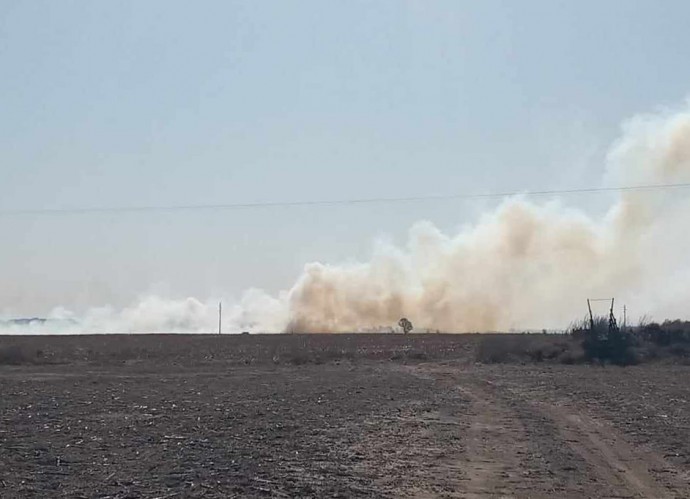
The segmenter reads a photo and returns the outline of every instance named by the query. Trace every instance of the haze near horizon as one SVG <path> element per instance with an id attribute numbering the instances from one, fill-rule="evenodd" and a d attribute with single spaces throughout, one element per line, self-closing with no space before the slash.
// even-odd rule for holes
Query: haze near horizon
<path id="1" fill-rule="evenodd" d="M 421 327 L 454 331 L 517 328 L 563 327 L 581 314 L 584 299 L 594 292 L 618 297 L 638 315 L 687 319 L 687 190 L 361 204 L 109 213 L 107 208 L 206 205 L 437 196 L 676 183 L 690 181 L 690 124 L 686 23 L 690 10 L 687 2 L 481 2 L 411 2 L 270 4 L 231 2 L 180 3 L 5 2 L 0 8 L 0 63 L 4 69 L 0 85 L 0 175 L 4 191 L 0 199 L 0 318 L 43 316 L 78 319 L 85 331 L 213 331 L 217 302 L 222 299 L 229 313 L 228 329 L 338 331 L 393 325 L 402 314 Z M 13 214 L 22 210 L 56 210 L 103 207 L 106 212 Z"/>

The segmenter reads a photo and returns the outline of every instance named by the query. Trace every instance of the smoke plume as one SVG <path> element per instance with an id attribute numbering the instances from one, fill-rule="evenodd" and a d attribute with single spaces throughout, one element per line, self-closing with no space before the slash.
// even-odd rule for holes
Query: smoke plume
<path id="1" fill-rule="evenodd" d="M 383 324 L 394 324 L 403 315 L 423 329 L 450 331 L 477 331 L 504 330 L 514 327 L 562 327 L 581 312 L 586 297 L 613 296 L 632 301 L 638 310 L 666 312 L 668 303 L 658 303 L 659 286 L 667 286 L 690 268 L 682 249 L 690 211 L 687 201 L 663 190 L 623 191 L 603 219 L 594 220 L 556 200 L 539 205 L 518 196 L 504 201 L 496 210 L 481 217 L 475 225 L 453 236 L 446 235 L 426 221 L 412 227 L 406 248 L 379 247 L 370 262 L 357 265 L 310 264 L 288 294 L 289 330 L 333 332 L 359 330 Z M 623 125 L 622 137 L 609 149 L 604 180 L 608 185 L 630 186 L 690 181 L 690 107 L 676 112 L 664 111 L 634 118 Z M 690 297 L 690 289 L 685 287 L 676 301 Z M 669 258 L 660 265 L 662 255 Z"/>
<path id="2" fill-rule="evenodd" d="M 539 204 L 519 196 L 504 200 L 496 209 L 480 217 L 474 224 L 453 235 L 444 234 L 430 222 L 419 222 L 410 229 L 407 244 L 402 248 L 380 242 L 369 261 L 356 264 L 308 263 L 292 288 L 275 297 L 252 289 L 226 313 L 227 330 L 322 332 L 360 331 L 395 325 L 402 316 L 409 318 L 416 328 L 452 332 L 505 330 L 512 328 L 564 327 L 582 313 L 586 297 L 614 296 L 642 314 L 683 316 L 690 296 L 690 262 L 687 258 L 690 203 L 683 190 L 649 190 L 621 191 L 606 214 L 597 220 L 554 199 Z M 690 182 L 690 102 L 679 109 L 638 116 L 624 123 L 621 136 L 611 147 L 606 157 L 602 186 L 628 186 Z M 217 301 L 203 303 L 193 298 L 176 302 L 148 296 L 126 310 L 95 309 L 69 326 L 71 330 L 124 332 L 169 331 L 213 331 L 217 323 Z M 64 320 L 68 314 L 56 310 L 56 317 Z"/>

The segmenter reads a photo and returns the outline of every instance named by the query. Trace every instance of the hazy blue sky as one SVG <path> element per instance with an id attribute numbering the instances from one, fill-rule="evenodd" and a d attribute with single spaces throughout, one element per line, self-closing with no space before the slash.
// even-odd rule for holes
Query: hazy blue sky
<path id="1" fill-rule="evenodd" d="M 603 153 L 625 117 L 683 100 L 690 89 L 690 1 L 422 1 L 111 1 L 0 1 L 0 210 L 111 206 L 228 203 L 432 195 L 588 186 L 600 183 Z M 474 219 L 484 205 L 457 201 L 390 205 L 152 213 L 18 216 L 0 215 L 0 314 L 44 314 L 55 304 L 77 309 L 107 303 L 122 305 L 151 290 L 174 296 L 207 297 L 257 286 L 273 291 L 290 286 L 307 260 L 338 261 L 367 258 L 373 240 L 383 234 L 402 242 L 411 223 L 427 218 L 448 232 Z M 591 196 L 567 198 L 574 205 L 595 203 Z"/>

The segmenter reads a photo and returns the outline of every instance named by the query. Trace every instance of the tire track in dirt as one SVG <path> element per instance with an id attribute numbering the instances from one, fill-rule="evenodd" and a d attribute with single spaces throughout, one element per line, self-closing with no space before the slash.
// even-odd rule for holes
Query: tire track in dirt
<path id="1" fill-rule="evenodd" d="M 504 399 L 522 407 L 522 411 L 544 415 L 554 427 L 558 440 L 587 465 L 586 470 L 591 481 L 600 487 L 596 497 L 656 498 L 681 498 L 690 497 L 690 483 L 687 479 L 687 473 L 677 469 L 658 453 L 645 446 L 637 446 L 632 443 L 606 419 L 597 415 L 592 415 L 585 401 L 576 401 L 563 397 L 544 397 L 528 387 L 521 389 L 512 382 L 512 387 L 494 385 Z"/>
<path id="2" fill-rule="evenodd" d="M 454 456 L 454 462 L 444 463 L 443 470 L 436 470 L 435 475 L 446 483 L 455 485 L 453 492 L 445 497 L 459 497 L 469 499 L 481 498 L 540 497 L 526 491 L 525 477 L 529 472 L 524 465 L 525 457 L 529 451 L 529 436 L 521 421 L 511 409 L 487 391 L 468 380 L 459 378 L 457 372 L 423 366 L 406 366 L 404 369 L 418 377 L 435 380 L 439 389 L 458 394 L 470 403 L 462 413 L 464 431 L 462 435 L 463 453 Z"/>
<path id="3" fill-rule="evenodd" d="M 471 402 L 464 441 L 465 451 L 459 466 L 463 471 L 464 479 L 460 496 L 469 498 L 492 497 L 585 497 L 673 498 L 690 497 L 690 486 L 682 473 L 654 451 L 633 446 L 609 424 L 558 401 L 539 400 L 534 391 L 517 389 L 492 382 L 488 377 L 458 369 L 418 366 L 409 369 L 417 375 L 434 377 L 442 389 L 455 389 Z"/>
<path id="4" fill-rule="evenodd" d="M 676 497 L 690 497 L 690 486 L 679 477 L 683 475 L 656 453 L 630 444 L 610 426 L 583 413 L 575 414 L 562 406 L 548 405 L 545 409 L 557 425 L 564 441 L 595 469 L 600 478 L 611 484 L 617 484 L 617 488 L 629 491 L 634 497 L 653 498 Z M 658 475 L 663 472 L 663 477 Z"/>
<path id="5" fill-rule="evenodd" d="M 456 389 L 471 401 L 471 409 L 468 433 L 465 437 L 466 446 L 463 467 L 468 481 L 462 496 L 469 499 L 484 497 L 509 497 L 520 487 L 525 471 L 522 467 L 522 457 L 527 451 L 527 435 L 519 420 L 494 400 L 490 400 L 470 387 L 457 385 Z"/>

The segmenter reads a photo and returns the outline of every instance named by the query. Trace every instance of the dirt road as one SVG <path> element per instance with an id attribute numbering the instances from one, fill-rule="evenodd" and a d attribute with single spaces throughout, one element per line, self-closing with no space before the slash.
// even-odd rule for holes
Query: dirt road
<path id="1" fill-rule="evenodd" d="M 466 412 L 465 449 L 447 469 L 448 480 L 452 480 L 459 468 L 463 470 L 467 483 L 457 490 L 457 497 L 545 497 L 557 495 L 561 497 L 690 497 L 690 467 L 671 464 L 661 452 L 647 445 L 633 443 L 602 416 L 594 417 L 584 400 L 578 404 L 563 394 L 551 394 L 550 400 L 534 397 L 535 393 L 520 383 L 495 383 L 485 373 L 472 369 L 455 370 L 425 365 L 409 369 L 417 376 L 429 377 L 444 385 L 445 389 L 455 389 L 470 403 Z"/>

